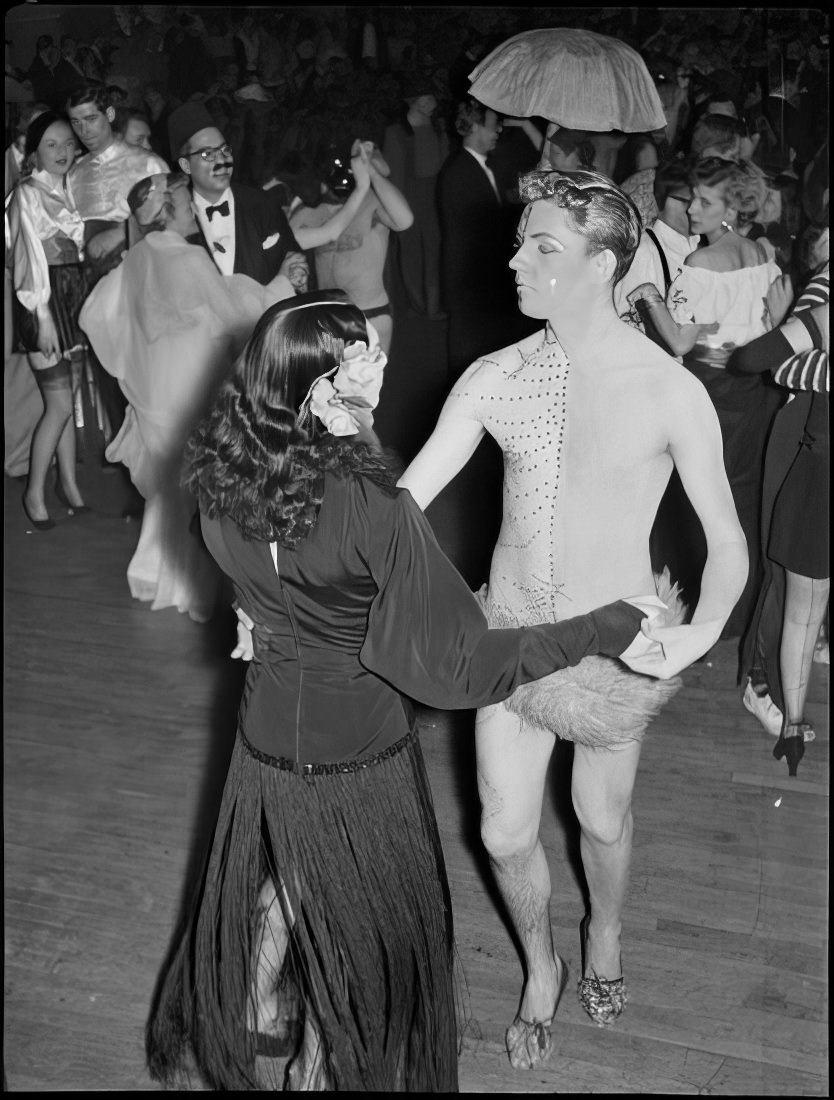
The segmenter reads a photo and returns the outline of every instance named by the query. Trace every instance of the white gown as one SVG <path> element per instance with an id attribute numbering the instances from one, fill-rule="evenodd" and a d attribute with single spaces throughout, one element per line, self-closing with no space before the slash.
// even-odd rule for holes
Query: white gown
<path id="1" fill-rule="evenodd" d="M 152 611 L 172 606 L 202 622 L 214 614 L 221 574 L 203 546 L 198 525 L 191 524 L 197 508 L 193 499 L 180 485 L 183 448 L 194 426 L 205 412 L 263 312 L 286 293 L 279 288 L 262 286 L 245 275 L 222 276 L 202 248 L 187 243 L 179 234 L 169 230 L 152 233 L 127 252 L 121 264 L 98 283 L 81 309 L 80 322 L 104 368 L 117 379 L 128 402 L 124 423 L 106 450 L 107 460 L 123 462 L 146 503 L 138 545 L 126 573 L 132 597 L 150 602 Z"/>

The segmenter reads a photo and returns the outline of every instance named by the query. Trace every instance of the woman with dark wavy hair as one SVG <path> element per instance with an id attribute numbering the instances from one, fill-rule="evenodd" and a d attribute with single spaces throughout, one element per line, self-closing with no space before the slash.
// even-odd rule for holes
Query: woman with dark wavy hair
<path id="1" fill-rule="evenodd" d="M 280 302 L 265 313 L 187 451 L 187 482 L 198 498 L 205 544 L 235 585 L 239 617 L 250 627 L 253 647 L 230 768 L 203 879 L 158 991 L 146 1036 L 150 1072 L 157 1079 L 172 1082 L 190 1050 L 203 1077 L 216 1089 L 277 1088 L 286 1069 L 288 1088 L 372 1091 L 456 1091 L 457 1035 L 452 918 L 446 874 L 410 698 L 441 708 L 469 708 L 505 698 L 515 686 L 599 652 L 618 654 L 636 637 L 646 601 L 620 602 L 561 623 L 490 632 L 477 600 L 443 553 L 409 491 L 400 490 L 369 430 L 385 360 L 372 327 L 342 292 L 327 291 Z"/>

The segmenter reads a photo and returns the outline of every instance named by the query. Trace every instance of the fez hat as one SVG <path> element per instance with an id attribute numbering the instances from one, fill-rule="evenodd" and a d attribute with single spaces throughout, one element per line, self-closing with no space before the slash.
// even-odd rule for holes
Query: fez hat
<path id="1" fill-rule="evenodd" d="M 217 124 L 205 105 L 200 101 L 189 101 L 172 112 L 168 120 L 169 143 L 172 156 L 178 159 L 184 146 L 193 135 L 199 131 L 208 128 L 216 128 Z"/>

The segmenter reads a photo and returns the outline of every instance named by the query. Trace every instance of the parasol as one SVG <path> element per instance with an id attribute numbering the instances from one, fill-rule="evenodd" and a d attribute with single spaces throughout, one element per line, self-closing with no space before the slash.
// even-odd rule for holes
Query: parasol
<path id="1" fill-rule="evenodd" d="M 508 39 L 481 61 L 470 74 L 470 96 L 499 113 L 517 117 L 540 116 L 565 128 L 602 132 L 614 130 L 632 133 L 660 130 L 666 126 L 666 119 L 659 96 L 645 62 L 636 50 L 616 38 L 570 27 L 526 31 Z"/>

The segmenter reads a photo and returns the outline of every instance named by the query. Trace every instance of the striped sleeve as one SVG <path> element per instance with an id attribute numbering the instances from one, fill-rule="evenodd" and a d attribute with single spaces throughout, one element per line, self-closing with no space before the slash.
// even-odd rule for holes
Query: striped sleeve
<path id="1" fill-rule="evenodd" d="M 795 312 L 805 309 L 809 309 L 819 305 L 823 305 L 829 303 L 829 277 L 827 272 L 814 277 L 804 289 L 796 303 Z"/>
<path id="2" fill-rule="evenodd" d="M 823 393 L 829 393 L 829 356 L 827 351 L 817 347 L 792 355 L 773 372 L 774 380 L 781 386 L 796 391 L 813 391 Z M 796 304 L 794 315 L 821 305 L 827 305 L 829 301 L 829 277 L 827 272 L 812 279 L 802 292 Z"/>
<path id="3" fill-rule="evenodd" d="M 794 355 L 779 366 L 772 374 L 776 383 L 788 389 L 796 391 L 814 391 L 824 393 L 829 393 L 829 354 L 821 349 L 812 349 Z"/>

